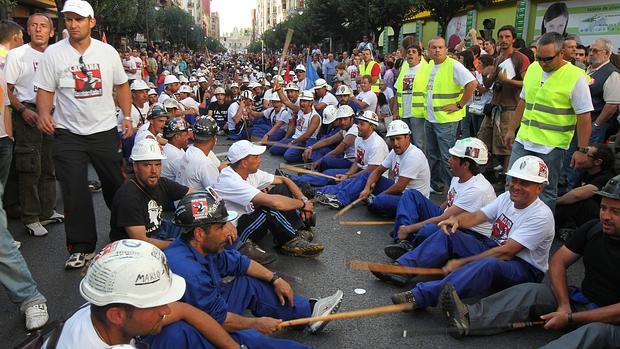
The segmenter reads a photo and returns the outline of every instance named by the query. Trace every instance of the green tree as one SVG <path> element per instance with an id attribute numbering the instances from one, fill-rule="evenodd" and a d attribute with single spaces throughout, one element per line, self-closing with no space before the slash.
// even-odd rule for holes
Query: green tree
<path id="1" fill-rule="evenodd" d="M 415 6 L 417 11 L 430 11 L 431 15 L 431 18 L 438 22 L 439 25 L 443 34 L 447 33 L 448 24 L 452 18 L 465 9 L 469 7 L 479 7 L 488 6 L 493 0 L 416 0 Z"/>

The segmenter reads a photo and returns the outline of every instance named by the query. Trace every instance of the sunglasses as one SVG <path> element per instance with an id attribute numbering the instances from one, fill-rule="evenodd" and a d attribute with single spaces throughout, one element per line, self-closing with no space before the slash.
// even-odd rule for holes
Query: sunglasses
<path id="1" fill-rule="evenodd" d="M 559 55 L 557 54 L 553 56 L 545 57 L 537 56 L 536 59 L 539 62 L 547 63 L 551 61 L 557 57 Z"/>
<path id="2" fill-rule="evenodd" d="M 86 74 L 88 71 L 88 70 L 85 63 L 84 64 L 83 58 L 81 55 L 79 58 L 79 67 L 82 73 Z"/>

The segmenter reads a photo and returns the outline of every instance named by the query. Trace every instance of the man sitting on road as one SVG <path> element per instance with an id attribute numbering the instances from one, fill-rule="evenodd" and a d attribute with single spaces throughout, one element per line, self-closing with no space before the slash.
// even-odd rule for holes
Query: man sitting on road
<path id="1" fill-rule="evenodd" d="M 479 167 L 485 165 L 488 160 L 488 153 L 486 145 L 480 140 L 476 138 L 466 138 L 457 141 L 453 148 L 448 149 L 450 154 L 449 165 L 453 176 L 446 200 L 442 205 L 438 206 L 417 190 L 406 190 L 399 201 L 394 228 L 394 237 L 396 243 L 385 248 L 385 252 L 390 258 L 395 259 L 422 243 L 425 239 L 437 230 L 439 222 L 464 212 L 475 212 L 495 200 L 497 196 L 492 186 L 480 172 Z M 471 231 L 479 233 L 485 236 L 489 236 L 491 231 L 491 223 L 484 222 L 479 225 L 472 227 Z"/>
<path id="2" fill-rule="evenodd" d="M 188 142 L 192 134 L 191 130 L 184 119 L 180 117 L 174 117 L 167 121 L 163 129 L 163 136 L 167 141 L 163 148 L 163 153 L 166 158 L 162 159 L 161 176 L 171 180 L 176 181 L 180 165 L 180 160 L 181 162 L 185 155 L 185 150 L 188 146 Z"/>
<path id="3" fill-rule="evenodd" d="M 421 245 L 397 259 L 396 263 L 404 266 L 417 267 L 443 267 L 448 276 L 440 280 L 418 283 L 412 290 L 392 295 L 393 303 L 412 303 L 415 308 L 424 308 L 437 305 L 440 291 L 445 283 L 453 283 L 461 297 L 477 296 L 493 288 L 504 288 L 527 282 L 541 282 L 548 267 L 548 255 L 554 235 L 553 216 L 550 209 L 538 197 L 548 179 L 548 170 L 546 165 L 540 158 L 533 156 L 525 156 L 514 162 L 513 166 L 507 174 L 510 178 L 509 190 L 498 197 L 495 201 L 475 212 L 464 212 L 439 223 L 440 229 L 427 238 Z M 494 222 L 490 236 L 485 236 L 467 229 L 487 221 Z M 398 278 L 395 274 L 372 272 L 383 281 L 404 285 L 410 278 Z"/>
<path id="4" fill-rule="evenodd" d="M 246 345 L 251 348 L 309 348 L 303 344 L 289 340 L 267 337 L 279 329 L 278 325 L 284 320 L 327 315 L 338 310 L 344 293 L 339 290 L 330 296 L 313 301 L 295 294 L 290 285 L 278 275 L 247 257 L 240 254 L 236 249 L 226 248 L 237 239 L 237 231 L 230 221 L 237 219 L 237 212 L 227 211 L 225 203 L 211 187 L 205 192 L 196 192 L 182 199 L 175 213 L 175 223 L 187 228 L 165 251 L 170 263 L 171 270 L 185 278 L 187 287 L 182 300 L 208 313 L 225 328 L 238 343 Z M 307 327 L 310 332 L 317 333 L 325 327 L 328 322 L 316 322 Z M 235 276 L 234 280 L 223 284 L 222 279 L 227 276 Z M 249 309 L 256 318 L 242 315 Z"/>
<path id="5" fill-rule="evenodd" d="M 275 176 L 259 169 L 261 162 L 261 155 L 266 150 L 266 146 L 257 146 L 245 140 L 234 143 L 229 149 L 228 156 L 231 164 L 222 170 L 214 188 L 217 192 L 227 203 L 229 207 L 240 213 L 240 217 L 235 223 L 240 234 L 235 246 L 242 253 L 262 264 L 268 264 L 275 260 L 276 256 L 257 247 L 254 243 L 259 241 L 269 229 L 272 234 L 275 242 L 281 252 L 288 255 L 303 257 L 315 257 L 321 254 L 324 249 L 323 245 L 309 242 L 314 238 L 312 232 L 308 230 L 314 219 L 314 211 L 312 202 L 307 199 L 296 184 L 288 178 L 281 176 Z M 269 190 L 265 190 L 271 185 L 276 185 Z"/>
<path id="6" fill-rule="evenodd" d="M 194 144 L 189 146 L 179 167 L 178 182 L 195 190 L 206 190 L 206 188 L 215 185 L 222 166 L 220 161 L 212 151 L 216 144 L 217 140 L 218 127 L 215 121 L 206 116 L 201 116 L 193 126 Z"/>
<path id="7" fill-rule="evenodd" d="M 272 94 L 270 99 L 271 107 L 266 109 L 262 112 L 264 117 L 269 122 L 259 125 L 255 125 L 252 133 L 252 137 L 259 139 L 264 143 L 271 141 L 279 141 L 285 137 L 291 116 L 287 108 L 284 108 L 277 93 Z"/>
<path id="8" fill-rule="evenodd" d="M 547 344 L 544 348 L 593 348 L 608 348 L 617 347 L 620 336 L 620 327 L 617 320 L 620 316 L 620 273 L 618 267 L 620 260 L 620 175 L 612 179 L 596 194 L 602 196 L 599 218 L 582 225 L 552 257 L 549 264 L 549 284 L 528 283 L 515 286 L 485 298 L 472 305 L 463 304 L 453 286 L 447 283 L 440 294 L 440 305 L 447 318 L 452 335 L 457 338 L 468 335 L 485 335 L 499 333 L 512 322 L 545 320 L 545 329 L 567 329 L 572 331 Z M 580 288 L 567 285 L 567 269 L 582 257 L 586 274 Z"/>

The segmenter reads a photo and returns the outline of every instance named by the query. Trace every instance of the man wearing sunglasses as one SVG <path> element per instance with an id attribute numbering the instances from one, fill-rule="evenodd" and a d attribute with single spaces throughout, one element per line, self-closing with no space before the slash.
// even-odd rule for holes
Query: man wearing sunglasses
<path id="1" fill-rule="evenodd" d="M 94 255 L 97 239 L 96 223 L 92 200 L 88 185 L 88 163 L 92 163 L 101 181 L 105 201 L 109 208 L 117 190 L 124 180 L 121 170 L 122 157 L 118 151 L 119 137 L 117 130 L 116 106 L 113 94 L 115 89 L 117 103 L 125 117 L 121 122 L 122 138 L 131 136 L 133 129 L 131 117 L 131 97 L 127 80 L 119 55 L 112 46 L 91 38 L 91 32 L 96 24 L 93 8 L 88 2 L 79 0 L 67 0 L 62 11 L 69 37 L 48 47 L 45 51 L 34 80 L 37 90 L 37 126 L 44 135 L 54 135 L 54 158 L 57 178 L 60 182 L 66 215 L 65 226 L 69 258 L 65 264 L 66 269 L 82 268 Z M 54 100 L 56 107 L 52 115 L 52 108 Z"/>
<path id="2" fill-rule="evenodd" d="M 591 97 L 585 72 L 564 60 L 564 56 L 562 51 L 564 40 L 562 36 L 556 33 L 546 33 L 538 39 L 536 62 L 530 65 L 524 77 L 523 86 L 515 114 L 504 137 L 504 144 L 512 148 L 509 166 L 519 158 L 526 155 L 539 156 L 549 167 L 549 183 L 539 197 L 553 210 L 555 209 L 558 182 L 562 165 L 562 159 L 575 133 L 578 138 L 578 150 L 572 156 L 571 167 L 576 167 L 586 161 L 591 130 L 590 113 L 593 109 Z M 515 131 L 518 127 L 518 132 L 515 137 Z"/>

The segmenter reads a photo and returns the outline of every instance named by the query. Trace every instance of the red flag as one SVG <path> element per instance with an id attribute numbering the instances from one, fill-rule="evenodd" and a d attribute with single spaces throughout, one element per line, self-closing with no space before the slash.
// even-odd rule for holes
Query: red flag
<path id="1" fill-rule="evenodd" d="M 290 74 L 289 76 L 290 68 L 289 62 L 287 59 L 286 66 L 286 70 L 284 78 L 285 83 L 288 84 L 290 80 Z"/>
<path id="2" fill-rule="evenodd" d="M 103 32 L 101 38 L 101 40 L 102 42 L 107 44 L 107 39 L 105 33 L 106 32 Z"/>

